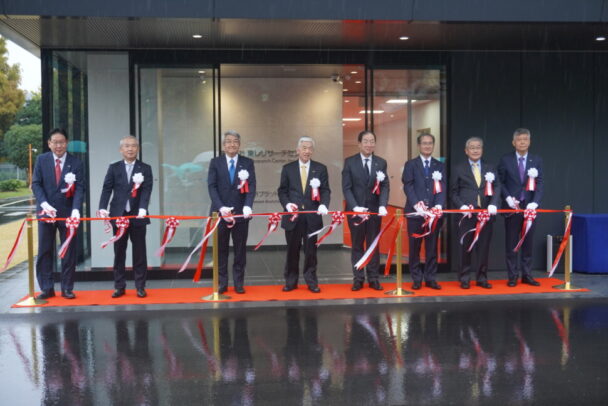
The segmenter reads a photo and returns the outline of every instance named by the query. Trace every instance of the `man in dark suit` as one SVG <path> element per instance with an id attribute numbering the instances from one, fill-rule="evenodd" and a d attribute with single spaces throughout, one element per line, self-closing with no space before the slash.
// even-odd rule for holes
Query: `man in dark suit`
<path id="1" fill-rule="evenodd" d="M 431 156 L 434 150 L 435 138 L 432 134 L 422 134 L 417 137 L 420 156 L 406 162 L 403 172 L 402 177 L 406 199 L 405 212 L 410 213 L 415 211 L 421 214 L 425 211 L 433 207 L 441 210 L 445 204 L 446 194 L 445 171 L 444 164 Z M 427 287 L 434 289 L 442 289 L 436 281 L 437 261 L 437 242 L 442 219 L 438 219 L 434 231 L 422 238 L 416 238 L 411 235 L 423 233 L 422 226 L 425 220 L 423 216 L 416 216 L 407 218 L 407 225 L 409 237 L 409 266 L 412 277 L 414 290 L 421 289 L 423 279 Z M 426 260 L 423 268 L 420 262 L 420 251 L 423 238 L 425 243 Z M 442 187 L 440 191 L 435 191 L 433 175 Z M 434 175 L 435 171 L 441 176 Z"/>
<path id="2" fill-rule="evenodd" d="M 487 279 L 488 258 L 492 232 L 492 226 L 500 200 L 501 186 L 494 166 L 481 159 L 483 154 L 483 141 L 476 137 L 471 137 L 466 141 L 465 150 L 468 159 L 453 168 L 450 186 L 450 197 L 454 205 L 464 211 L 472 207 L 476 209 L 487 209 L 490 218 L 483 228 L 476 243 L 471 252 L 467 251 L 473 240 L 475 232 L 470 230 L 475 229 L 477 222 L 477 216 L 465 216 L 460 223 L 459 232 L 459 240 L 466 233 L 461 248 L 461 256 L 459 276 L 462 289 L 470 289 L 470 273 L 474 272 L 476 276 L 476 285 L 490 290 L 491 286 Z M 493 190 L 492 196 L 487 196 L 485 192 L 488 179 L 493 180 L 491 185 Z"/>
<path id="3" fill-rule="evenodd" d="M 223 137 L 223 155 L 213 158 L 210 163 L 208 174 L 208 190 L 211 200 L 211 212 L 218 212 L 226 219 L 221 221 L 218 227 L 219 269 L 219 293 L 226 293 L 228 285 L 228 261 L 230 236 L 232 236 L 234 254 L 233 273 L 233 280 L 235 292 L 239 294 L 245 293 L 244 286 L 244 278 L 246 263 L 246 248 L 249 222 L 251 218 L 253 203 L 256 191 L 256 183 L 254 161 L 239 154 L 240 146 L 240 135 L 234 131 L 227 131 Z M 231 215 L 240 215 L 244 217 L 231 218 Z"/>
<path id="4" fill-rule="evenodd" d="M 284 274 L 285 278 L 285 284 L 283 291 L 287 292 L 296 289 L 299 276 L 299 266 L 300 250 L 303 244 L 305 257 L 303 275 L 310 291 L 314 293 L 320 292 L 316 275 L 317 263 L 317 235 L 308 239 L 308 234 L 318 230 L 323 226 L 321 215 L 328 214 L 328 207 L 330 200 L 330 191 L 326 166 L 318 162 L 310 160 L 314 151 L 315 141 L 310 137 L 301 137 L 298 142 L 297 147 L 298 160 L 284 165 L 282 169 L 278 196 L 281 204 L 287 212 L 299 211 L 314 211 L 318 213 L 301 214 L 292 222 L 292 216 L 283 216 L 281 226 L 285 230 L 287 245 L 287 256 Z M 318 193 L 319 200 L 313 200 L 313 194 Z M 310 184 L 319 185 L 313 188 Z"/>
<path id="5" fill-rule="evenodd" d="M 352 211 L 362 213 L 369 212 L 378 213 L 379 216 L 370 216 L 365 222 L 360 223 L 362 219 L 357 216 L 349 216 L 348 221 L 352 241 L 351 258 L 354 278 L 352 290 L 357 291 L 361 289 L 365 280 L 365 273 L 363 269 L 357 270 L 354 266 L 361 258 L 365 251 L 365 246 L 369 246 L 379 233 L 381 225 L 381 217 L 386 215 L 390 187 L 387 175 L 387 162 L 382 158 L 374 155 L 376 140 L 375 134 L 370 131 L 363 131 L 358 134 L 359 153 L 350 157 L 345 160 L 342 175 L 342 186 L 344 197 L 346 201 L 346 211 Z M 376 290 L 383 290 L 378 280 L 380 263 L 378 250 L 376 250 L 366 268 L 369 287 Z M 376 175 L 380 171 L 382 175 Z M 378 180 L 378 187 L 375 187 Z"/>
<path id="6" fill-rule="evenodd" d="M 543 179 L 542 160 L 539 156 L 528 153 L 531 139 L 530 130 L 519 127 L 514 133 L 512 143 L 516 151 L 505 155 L 501 158 L 498 168 L 498 173 L 502 188 L 503 207 L 513 209 L 518 208 L 536 210 L 541 202 L 543 191 Z M 513 287 L 517 285 L 517 280 L 521 272 L 521 282 L 538 287 L 540 283 L 533 279 L 531 271 L 532 264 L 535 223 L 533 224 L 520 248 L 521 256 L 513 250 L 518 244 L 524 219 L 522 213 L 505 215 L 506 241 L 506 262 L 508 273 L 508 286 Z M 531 181 L 535 183 L 533 192 L 525 189 L 530 177 L 528 171 L 534 175 Z"/>
<path id="7" fill-rule="evenodd" d="M 146 217 L 153 185 L 153 176 L 151 167 L 137 159 L 140 144 L 135 136 L 126 136 L 120 142 L 120 149 L 123 159 L 110 165 L 104 180 L 102 192 L 99 204 L 99 212 L 101 217 L 137 216 L 137 218 L 132 218 L 124 235 L 114 243 L 114 291 L 111 297 L 118 298 L 125 294 L 126 283 L 125 266 L 127 245 L 130 238 L 132 246 L 133 271 L 137 296 L 141 298 L 146 297 L 145 287 L 147 270 L 146 237 L 146 229 L 151 220 Z M 116 221 L 112 221 L 113 231 L 117 232 Z M 109 213 L 107 210 L 108 201 L 110 205 Z"/>
<path id="8" fill-rule="evenodd" d="M 83 166 L 80 160 L 67 152 L 68 137 L 64 129 L 53 129 L 49 135 L 48 144 L 50 151 L 37 156 L 32 179 L 32 188 L 37 204 L 36 209 L 38 218 L 80 218 L 80 208 L 83 202 L 85 187 L 84 181 Z M 53 265 L 55 261 L 56 235 L 58 230 L 61 243 L 65 241 L 67 232 L 65 222 L 61 221 L 56 223 L 38 222 L 38 253 L 36 263 L 36 272 L 38 282 L 41 292 L 36 298 L 47 299 L 55 296 L 53 274 Z M 61 285 L 62 297 L 69 299 L 75 298 L 73 291 L 77 243 L 73 240 L 66 254 L 62 260 L 61 269 Z M 73 179 L 73 187 L 65 182 L 69 179 Z"/>

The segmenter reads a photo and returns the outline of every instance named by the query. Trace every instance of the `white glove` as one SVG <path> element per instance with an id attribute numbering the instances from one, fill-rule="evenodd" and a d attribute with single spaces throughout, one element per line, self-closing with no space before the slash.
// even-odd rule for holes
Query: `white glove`
<path id="1" fill-rule="evenodd" d="M 71 216 L 69 217 L 80 219 L 80 213 L 78 209 L 73 209 L 71 213 Z"/>
<path id="2" fill-rule="evenodd" d="M 56 217 L 56 209 L 45 201 L 40 205 L 46 215 L 50 217 Z"/>
<path id="3" fill-rule="evenodd" d="M 243 206 L 243 214 L 244 218 L 251 218 L 252 214 L 252 210 L 251 207 L 247 206 Z"/>
<path id="4" fill-rule="evenodd" d="M 353 211 L 359 213 L 363 213 L 368 211 L 368 208 L 358 206 L 354 206 L 356 207 L 353 207 Z"/>
<path id="5" fill-rule="evenodd" d="M 460 208 L 460 210 L 468 210 L 470 209 L 468 205 L 462 205 Z"/>
<path id="6" fill-rule="evenodd" d="M 526 209 L 535 210 L 538 208 L 538 204 L 534 202 L 532 202 L 527 204 Z"/>
<path id="7" fill-rule="evenodd" d="M 414 207 L 417 213 L 423 215 L 427 208 L 423 201 L 419 201 Z"/>
<path id="8" fill-rule="evenodd" d="M 460 208 L 460 210 L 470 210 L 471 208 L 467 205 L 462 205 Z M 462 213 L 464 217 L 472 218 L 472 213 L 470 212 L 468 213 Z"/>
<path id="9" fill-rule="evenodd" d="M 286 206 L 286 210 L 291 213 L 292 212 L 297 211 L 298 207 L 296 204 L 292 203 L 288 203 Z"/>
<path id="10" fill-rule="evenodd" d="M 442 205 L 438 204 L 433 207 L 439 210 L 442 210 Z"/>
<path id="11" fill-rule="evenodd" d="M 140 219 L 147 215 L 147 210 L 143 208 L 140 208 L 138 211 L 138 212 L 137 218 L 141 218 Z"/>
<path id="12" fill-rule="evenodd" d="M 512 209 L 516 209 L 516 205 L 519 203 L 514 197 L 510 196 L 506 197 L 506 199 L 508 206 Z"/>
<path id="13" fill-rule="evenodd" d="M 318 207 L 317 214 L 322 215 L 326 215 L 328 214 L 328 210 L 326 206 L 322 204 Z"/>
<path id="14" fill-rule="evenodd" d="M 497 207 L 494 205 L 489 205 L 487 208 L 488 213 L 491 215 L 496 215 L 497 213 Z"/>
<path id="15" fill-rule="evenodd" d="M 100 217 L 105 218 L 109 217 L 109 211 L 108 211 L 104 209 L 100 209 L 98 212 Z"/>
<path id="16" fill-rule="evenodd" d="M 232 210 L 233 210 L 233 207 L 228 207 L 224 206 L 219 209 L 219 211 L 221 216 L 225 216 L 230 215 Z"/>
<path id="17" fill-rule="evenodd" d="M 388 213 L 386 207 L 382 206 L 380 206 L 378 211 L 378 215 L 381 217 L 383 217 L 387 215 Z"/>

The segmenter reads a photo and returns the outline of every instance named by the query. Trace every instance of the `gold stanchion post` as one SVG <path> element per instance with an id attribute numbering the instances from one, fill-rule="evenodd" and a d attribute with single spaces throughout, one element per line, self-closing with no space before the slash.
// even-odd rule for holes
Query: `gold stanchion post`
<path id="1" fill-rule="evenodd" d="M 213 294 L 202 297 L 201 299 L 207 301 L 221 301 L 226 300 L 231 298 L 230 296 L 219 294 L 219 265 L 218 260 L 219 256 L 218 237 L 218 230 L 216 229 L 212 237 L 213 247 L 212 251 L 213 261 Z M 212 218 L 214 222 L 218 221 L 218 215 L 217 211 L 212 213 Z"/>
<path id="2" fill-rule="evenodd" d="M 402 287 L 403 282 L 402 273 L 402 228 L 401 226 L 397 233 L 396 246 L 396 289 L 389 291 L 385 292 L 386 295 L 395 296 L 403 296 L 412 295 L 413 292 L 405 290 Z M 397 209 L 395 214 L 398 224 L 401 217 L 403 217 L 403 213 L 401 209 Z"/>
<path id="3" fill-rule="evenodd" d="M 572 259 L 572 238 L 570 234 L 565 250 L 564 261 L 564 284 L 554 286 L 555 289 L 568 291 L 571 290 L 576 290 L 580 289 L 571 285 Z M 566 227 L 567 225 L 569 212 L 566 213 L 565 221 Z M 565 210 L 570 211 L 571 209 L 571 205 L 565 206 Z"/>
<path id="4" fill-rule="evenodd" d="M 29 290 L 28 295 L 29 297 L 16 304 L 24 307 L 45 304 L 48 302 L 45 300 L 35 298 L 34 271 L 33 244 L 33 223 L 34 215 L 28 214 L 26 218 L 27 239 L 28 261 L 28 276 Z"/>

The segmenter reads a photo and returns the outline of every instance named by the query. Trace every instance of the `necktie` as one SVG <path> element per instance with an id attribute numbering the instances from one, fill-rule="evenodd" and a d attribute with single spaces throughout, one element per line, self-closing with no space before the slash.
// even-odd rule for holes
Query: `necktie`
<path id="1" fill-rule="evenodd" d="M 481 185 L 481 176 L 480 172 L 479 165 L 478 163 L 474 163 L 472 164 L 473 168 L 473 172 L 476 183 L 479 188 Z M 478 194 L 477 199 L 478 207 L 481 207 L 481 200 L 478 192 Z"/>
<path id="2" fill-rule="evenodd" d="M 230 159 L 230 161 L 229 171 L 231 185 L 234 181 L 235 171 L 234 159 Z"/>
<path id="3" fill-rule="evenodd" d="M 55 172 L 56 184 L 59 185 L 61 178 L 61 171 L 62 173 L 61 166 L 61 161 L 60 159 L 56 159 Z"/>
<path id="4" fill-rule="evenodd" d="M 524 161 L 524 157 L 519 157 L 518 160 L 518 166 L 520 179 L 522 183 L 523 184 L 525 180 L 525 172 Z M 524 200 L 524 189 L 523 187 L 520 193 L 519 200 L 522 201 Z"/>
<path id="5" fill-rule="evenodd" d="M 306 166 L 307 165 L 301 165 L 300 175 L 301 179 L 302 193 L 304 193 L 306 188 L 307 175 Z"/>
<path id="6" fill-rule="evenodd" d="M 430 168 L 429 165 L 429 160 L 424 160 L 424 167 L 425 177 L 428 177 L 429 175 Z"/>
<path id="7" fill-rule="evenodd" d="M 127 179 L 129 184 L 131 181 L 131 176 L 133 168 L 133 164 L 131 163 L 127 163 L 126 165 Z M 131 190 L 129 190 L 129 193 L 127 201 L 125 208 L 126 212 L 130 212 L 130 206 Z"/>
<path id="8" fill-rule="evenodd" d="M 370 158 L 365 158 L 364 161 L 364 167 L 366 174 L 367 178 L 369 178 L 370 174 L 369 159 Z"/>

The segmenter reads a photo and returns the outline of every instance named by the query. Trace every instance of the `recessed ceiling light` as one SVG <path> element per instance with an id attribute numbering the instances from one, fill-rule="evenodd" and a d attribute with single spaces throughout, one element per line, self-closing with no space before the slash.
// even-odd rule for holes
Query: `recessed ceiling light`
<path id="1" fill-rule="evenodd" d="M 343 89 L 343 92 L 347 92 L 349 90 L 347 89 Z"/>
<path id="2" fill-rule="evenodd" d="M 351 100 L 346 100 L 348 99 L 344 100 L 345 103 L 349 103 L 350 101 Z"/>
<path id="3" fill-rule="evenodd" d="M 408 36 L 401 36 L 400 35 L 399 40 L 406 41 L 404 40 L 408 40 L 411 38 Z"/>
<path id="4" fill-rule="evenodd" d="M 353 74 L 357 74 L 359 72 L 355 71 L 352 71 L 349 73 Z"/>
<path id="5" fill-rule="evenodd" d="M 193 34 L 192 37 L 196 39 L 201 39 L 203 36 L 200 34 Z"/>
<path id="6" fill-rule="evenodd" d="M 410 101 L 407 99 L 389 99 L 391 100 L 387 100 L 386 103 L 391 104 L 406 104 Z"/>
<path id="7" fill-rule="evenodd" d="M 374 114 L 383 114 L 384 112 L 384 110 L 372 110 L 374 111 L 367 110 L 367 113 L 370 113 L 370 112 Z M 362 114 L 366 113 L 366 110 L 362 110 L 358 113 L 361 114 Z"/>
<path id="8" fill-rule="evenodd" d="M 355 81 L 356 84 L 360 84 L 363 82 L 361 81 Z"/>
<path id="9" fill-rule="evenodd" d="M 604 36 L 598 36 L 597 38 L 596 36 L 596 41 L 605 41 L 606 39 L 606 37 Z"/>
<path id="10" fill-rule="evenodd" d="M 198 73 L 201 74 L 205 74 L 205 71 L 203 70 L 199 70 Z"/>
<path id="11" fill-rule="evenodd" d="M 361 121 L 361 118 L 343 118 L 342 120 L 346 122 L 352 122 Z"/>

